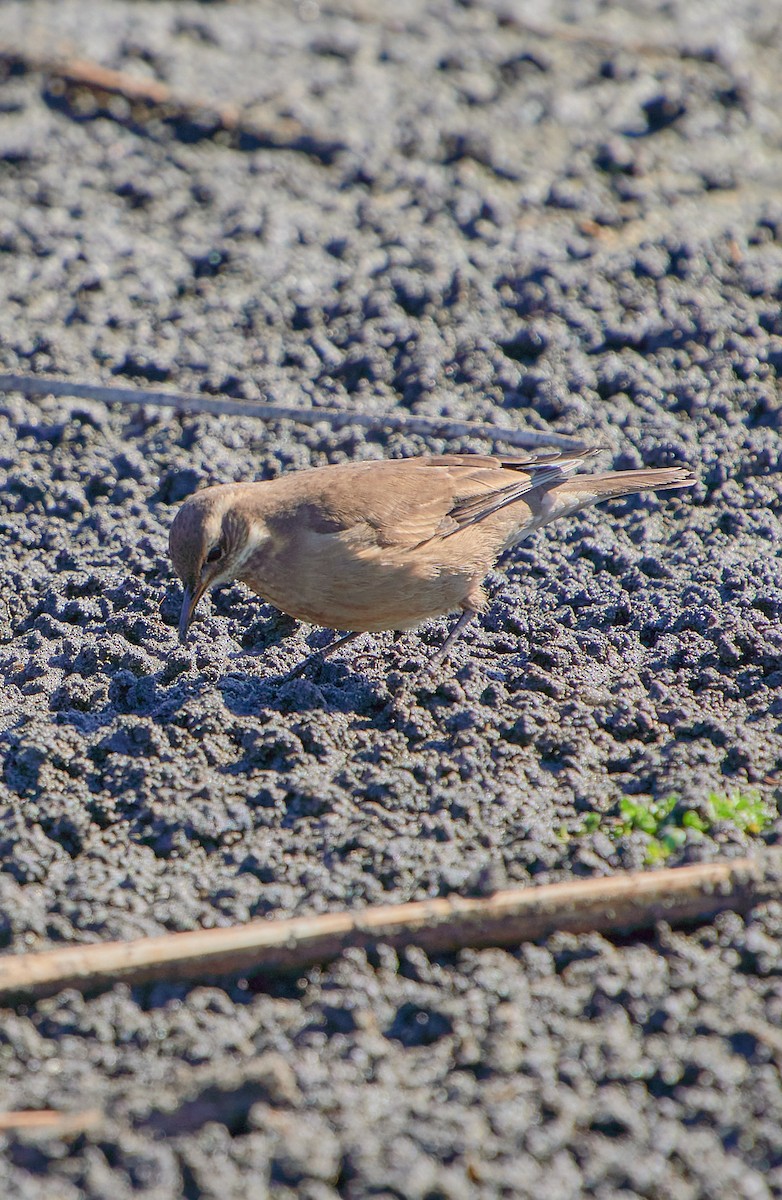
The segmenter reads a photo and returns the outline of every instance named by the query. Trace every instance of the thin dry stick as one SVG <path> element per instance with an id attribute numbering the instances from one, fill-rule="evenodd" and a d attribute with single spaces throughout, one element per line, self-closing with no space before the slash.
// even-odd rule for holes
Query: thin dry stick
<path id="1" fill-rule="evenodd" d="M 50 84 L 51 93 L 65 92 L 67 87 L 84 89 L 99 97 L 104 95 L 122 97 L 132 108 L 137 118 L 140 104 L 167 119 L 198 121 L 212 132 L 223 131 L 232 136 L 234 143 L 247 148 L 261 147 L 300 150 L 328 164 L 344 146 L 342 142 L 307 129 L 294 118 L 274 117 L 264 122 L 244 112 L 239 105 L 211 103 L 202 99 L 179 96 L 162 82 L 107 68 L 88 60 L 51 58 L 13 47 L 0 45 L 0 63 L 5 63 L 7 67 L 39 72 L 59 85 L 59 89 Z M 121 119 L 110 107 L 107 114 L 116 120 Z"/>
<path id="2" fill-rule="evenodd" d="M 0 1113 L 0 1134 L 22 1132 L 45 1134 L 56 1137 L 74 1136 L 95 1128 L 102 1122 L 103 1114 L 100 1109 L 93 1108 L 75 1112 L 56 1110 L 19 1110 Z"/>
<path id="3" fill-rule="evenodd" d="M 693 58 L 710 60 L 716 51 L 706 43 L 702 48 L 678 47 L 675 43 L 653 38 L 639 39 L 627 38 L 607 30 L 603 31 L 587 25 L 570 25 L 552 22 L 541 24 L 508 13 L 504 17 L 503 24 L 542 40 L 561 41 L 579 45 L 591 46 L 601 50 L 626 53 L 631 55 L 671 57 L 676 59 Z"/>
<path id="4" fill-rule="evenodd" d="M 164 935 L 132 941 L 80 946 L 40 953 L 0 957 L 0 996 L 46 996 L 68 987 L 89 990 L 122 981 L 133 984 L 159 979 L 193 980 L 230 974 L 287 971 L 333 960 L 349 947 L 367 948 L 382 943 L 398 948 L 415 944 L 429 953 L 451 952 L 467 947 L 510 946 L 545 937 L 553 932 L 624 931 L 648 927 L 660 920 L 678 924 L 709 919 L 727 908 L 742 911 L 764 898 L 779 894 L 782 854 L 779 850 L 744 859 L 502 891 L 484 899 L 453 897 L 300 918 L 252 922 L 240 927 Z"/>
<path id="5" fill-rule="evenodd" d="M 554 433 L 511 429 L 496 425 L 454 421 L 446 417 L 420 417 L 405 413 L 375 415 L 331 408 L 301 408 L 258 402 L 241 402 L 220 398 L 209 398 L 182 393 L 173 393 L 137 388 L 116 388 L 92 385 L 61 378 L 0 373 L 0 392 L 19 392 L 29 397 L 38 396 L 76 397 L 108 404 L 147 405 L 172 408 L 191 413 L 256 417 L 267 421 L 290 420 L 309 425 L 326 422 L 334 427 L 353 425 L 374 429 L 392 429 L 424 436 L 442 435 L 451 438 L 471 436 L 525 448 L 544 446 L 577 450 L 585 448 L 585 443 L 579 439 Z"/>

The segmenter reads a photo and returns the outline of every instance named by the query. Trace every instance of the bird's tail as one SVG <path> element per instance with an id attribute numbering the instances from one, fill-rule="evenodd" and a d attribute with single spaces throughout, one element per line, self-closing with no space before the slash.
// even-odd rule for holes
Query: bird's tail
<path id="1" fill-rule="evenodd" d="M 686 467 L 678 466 L 669 468 L 649 468 L 589 475 L 585 474 L 571 477 L 553 490 L 563 495 L 570 494 L 575 497 L 583 493 L 591 497 L 596 501 L 624 496 L 644 490 L 665 490 L 692 486 L 697 482 L 695 477 Z M 586 503 L 593 502 L 588 498 Z"/>
<path id="2" fill-rule="evenodd" d="M 645 490 L 667 490 L 693 486 L 697 481 L 688 468 L 682 466 L 667 468 L 650 468 L 598 474 L 582 474 L 573 476 L 549 489 L 546 494 L 543 503 L 546 524 L 549 520 L 574 513 L 592 504 L 633 494 Z"/>

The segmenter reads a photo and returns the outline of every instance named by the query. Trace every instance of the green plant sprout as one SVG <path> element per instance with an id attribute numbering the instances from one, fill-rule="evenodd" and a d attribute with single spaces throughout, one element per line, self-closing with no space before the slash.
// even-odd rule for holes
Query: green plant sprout
<path id="1" fill-rule="evenodd" d="M 649 797 L 623 797 L 619 803 L 619 820 L 594 812 L 586 813 L 581 832 L 585 834 L 596 832 L 604 822 L 611 823 L 606 832 L 615 842 L 637 830 L 649 837 L 645 854 L 646 865 L 653 865 L 665 860 L 685 843 L 688 829 L 708 834 L 716 823 L 727 822 L 743 833 L 758 834 L 770 823 L 774 814 L 771 808 L 756 791 L 725 794 L 713 792 L 708 795 L 704 812 L 691 809 L 677 810 L 679 799 L 674 794 L 658 801 Z"/>

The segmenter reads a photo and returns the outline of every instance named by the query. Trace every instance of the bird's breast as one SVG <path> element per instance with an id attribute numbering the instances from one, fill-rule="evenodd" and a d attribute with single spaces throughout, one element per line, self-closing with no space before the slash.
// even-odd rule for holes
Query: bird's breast
<path id="1" fill-rule="evenodd" d="M 466 555 L 443 539 L 420 547 L 379 546 L 368 539 L 350 535 L 350 531 L 325 534 L 298 529 L 296 536 L 280 540 L 272 547 L 266 547 L 250 560 L 240 579 L 278 609 L 302 621 L 341 630 L 374 632 L 410 628 L 429 618 L 456 611 L 469 594 L 478 587 L 490 564 L 477 563 L 473 554 Z"/>

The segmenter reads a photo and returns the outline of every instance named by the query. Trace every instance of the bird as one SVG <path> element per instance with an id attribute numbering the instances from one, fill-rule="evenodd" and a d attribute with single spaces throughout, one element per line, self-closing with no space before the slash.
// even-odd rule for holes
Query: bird
<path id="1" fill-rule="evenodd" d="M 365 633 L 408 630 L 445 614 L 459 614 L 456 623 L 429 663 L 432 670 L 444 662 L 469 623 L 489 605 L 482 583 L 498 557 L 548 523 L 596 503 L 648 490 L 688 488 L 697 481 L 685 465 L 587 474 L 577 472 L 600 451 L 600 447 L 510 457 L 467 453 L 343 463 L 290 472 L 269 480 L 212 485 L 195 492 L 180 506 L 170 527 L 169 553 L 184 590 L 179 627 L 180 641 L 185 641 L 198 604 L 208 589 L 238 580 L 282 612 L 301 621 L 346 633 L 303 661 L 290 675 L 299 675 L 314 658 L 322 658 Z"/>

